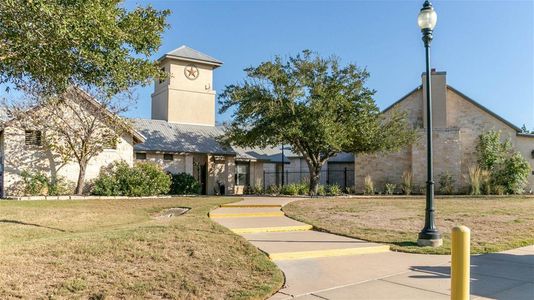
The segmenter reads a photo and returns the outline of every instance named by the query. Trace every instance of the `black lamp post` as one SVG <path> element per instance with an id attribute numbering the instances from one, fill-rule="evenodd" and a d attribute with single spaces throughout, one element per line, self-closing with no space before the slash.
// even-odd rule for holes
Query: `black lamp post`
<path id="1" fill-rule="evenodd" d="M 418 241 L 418 246 L 427 246 L 438 247 L 442 245 L 442 241 L 441 236 L 435 225 L 434 210 L 434 192 L 433 169 L 432 138 L 432 110 L 431 87 L 430 52 L 430 45 L 433 37 L 432 33 L 437 21 L 437 15 L 429 1 L 425 1 L 417 19 L 420 28 L 423 34 L 423 40 L 425 48 L 426 60 L 426 95 L 427 101 L 426 105 L 427 153 L 427 171 L 426 194 L 425 226 L 419 234 Z"/>

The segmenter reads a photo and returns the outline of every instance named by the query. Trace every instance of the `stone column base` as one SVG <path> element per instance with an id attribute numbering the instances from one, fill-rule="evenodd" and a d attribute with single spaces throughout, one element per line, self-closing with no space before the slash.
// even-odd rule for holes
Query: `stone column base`
<path id="1" fill-rule="evenodd" d="M 439 247 L 443 245 L 443 240 L 441 239 L 418 239 L 417 242 L 418 246 L 429 247 Z"/>

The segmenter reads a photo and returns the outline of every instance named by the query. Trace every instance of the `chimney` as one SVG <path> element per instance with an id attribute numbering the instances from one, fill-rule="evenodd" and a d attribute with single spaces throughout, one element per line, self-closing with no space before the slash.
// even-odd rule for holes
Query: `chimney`
<path id="1" fill-rule="evenodd" d="M 433 119 L 432 122 L 434 128 L 447 128 L 447 104 L 446 99 L 447 91 L 446 76 L 446 72 L 442 71 L 436 71 L 435 69 L 431 69 L 431 77 L 432 110 L 432 115 Z M 426 129 L 426 106 L 427 102 L 426 95 L 426 72 L 422 74 L 422 79 L 423 95 L 422 99 L 423 103 L 423 124 Z"/>

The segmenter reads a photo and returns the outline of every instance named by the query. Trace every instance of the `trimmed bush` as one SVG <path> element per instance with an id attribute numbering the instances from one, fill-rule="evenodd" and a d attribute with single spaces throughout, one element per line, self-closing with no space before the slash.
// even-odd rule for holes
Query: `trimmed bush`
<path id="1" fill-rule="evenodd" d="M 170 174 L 171 178 L 171 185 L 169 194 L 180 195 L 192 195 L 199 194 L 201 186 L 199 182 L 190 174 L 183 172 L 185 173 Z"/>
<path id="2" fill-rule="evenodd" d="M 281 190 L 281 193 L 285 195 L 292 195 L 294 196 L 299 194 L 299 185 L 295 184 L 296 183 L 292 183 L 290 184 L 284 185 Z"/>
<path id="3" fill-rule="evenodd" d="M 327 194 L 326 189 L 324 185 L 320 185 L 318 186 L 317 195 L 321 196 L 325 196 Z"/>
<path id="4" fill-rule="evenodd" d="M 92 193 L 96 195 L 109 196 L 131 196 L 135 197 L 142 196 L 151 196 L 165 194 L 170 191 L 171 183 L 171 177 L 165 173 L 161 167 L 157 164 L 148 162 L 138 163 L 131 168 L 125 161 L 120 161 L 112 164 L 106 168 L 102 169 L 98 177 L 94 182 Z"/>
<path id="5" fill-rule="evenodd" d="M 267 189 L 266 193 L 272 195 L 279 195 L 281 192 L 281 187 L 277 185 L 270 185 Z"/>
<path id="6" fill-rule="evenodd" d="M 329 195 L 338 196 L 342 194 L 342 192 L 341 187 L 337 184 L 327 185 L 327 190 Z"/>

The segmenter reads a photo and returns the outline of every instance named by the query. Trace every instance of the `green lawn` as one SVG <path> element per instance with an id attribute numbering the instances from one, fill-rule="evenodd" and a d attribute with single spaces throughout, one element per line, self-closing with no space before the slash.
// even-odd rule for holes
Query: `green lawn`
<path id="1" fill-rule="evenodd" d="M 270 260 L 242 238 L 210 220 L 206 215 L 213 207 L 237 200 L 237 198 L 183 198 L 139 200 L 24 201 L 0 201 L 0 298 L 79 298 L 102 299 L 107 297 L 116 298 L 164 298 L 263 299 L 278 289 L 283 284 L 283 275 Z M 190 211 L 181 216 L 174 217 L 156 218 L 159 212 L 170 207 L 191 207 Z"/>
<path id="2" fill-rule="evenodd" d="M 417 235 L 424 225 L 425 198 L 379 197 L 375 198 L 331 199 L 326 198 L 296 201 L 282 208 L 289 217 L 314 225 L 317 229 L 370 241 L 390 244 L 392 250 L 407 252 L 422 253 L 450 254 L 450 231 L 456 225 L 465 225 L 472 230 L 472 253 L 484 253 L 500 251 L 528 245 L 534 244 L 534 197 L 464 198 L 445 198 L 436 200 L 436 219 L 437 225 L 443 236 L 444 244 L 441 248 L 420 247 L 416 245 Z"/>

